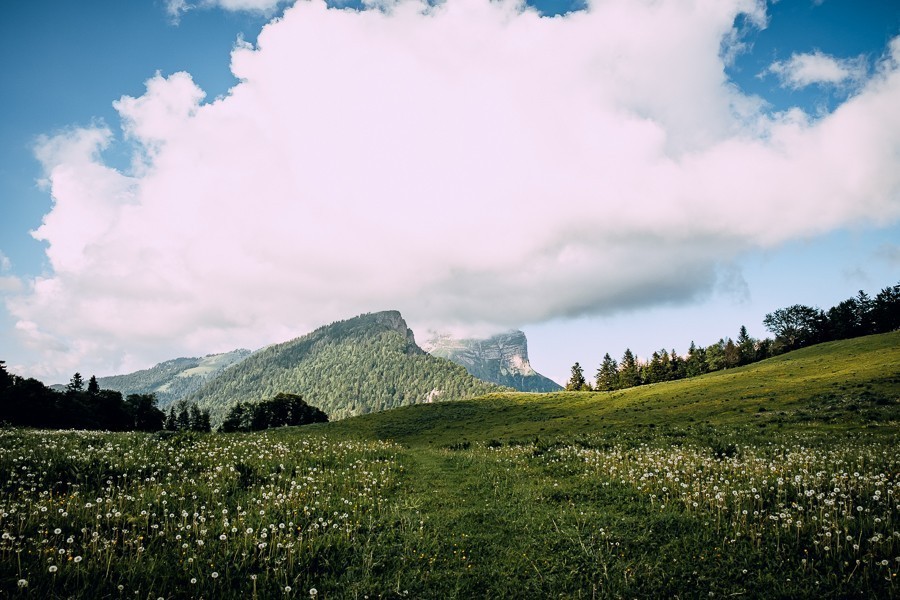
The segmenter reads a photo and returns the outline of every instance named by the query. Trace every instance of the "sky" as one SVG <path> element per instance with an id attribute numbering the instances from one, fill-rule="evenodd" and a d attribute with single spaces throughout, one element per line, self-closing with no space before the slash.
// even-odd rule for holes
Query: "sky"
<path id="1" fill-rule="evenodd" d="M 761 338 L 765 313 L 796 303 L 828 308 L 862 289 L 871 294 L 900 281 L 900 5 L 895 0 L 622 0 L 513 2 L 504 0 L 369 0 L 344 2 L 251 0 L 53 1 L 6 4 L 0 11 L 0 355 L 12 372 L 53 383 L 67 381 L 74 371 L 102 376 L 133 371 L 175 357 L 260 347 L 302 335 L 323 324 L 377 310 L 400 309 L 421 342 L 435 331 L 477 336 L 517 328 L 527 333 L 532 366 L 562 383 L 576 360 L 592 375 L 606 351 L 618 358 L 627 346 L 643 358 L 663 347 L 684 353 L 691 341 L 706 346 L 745 327 Z"/>

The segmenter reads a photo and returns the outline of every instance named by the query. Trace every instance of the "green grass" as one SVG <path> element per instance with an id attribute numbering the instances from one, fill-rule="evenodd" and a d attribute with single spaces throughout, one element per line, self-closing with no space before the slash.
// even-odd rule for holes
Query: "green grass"
<path id="1" fill-rule="evenodd" d="M 646 427 L 748 426 L 760 428 L 818 428 L 828 432 L 867 427 L 893 434 L 900 419 L 900 331 L 814 346 L 751 365 L 678 381 L 644 386 L 613 392 L 562 392 L 547 394 L 508 393 L 494 394 L 467 401 L 429 405 L 418 405 L 330 424 L 328 431 L 392 440 L 411 446 L 446 446 L 466 441 L 522 441 Z"/>
<path id="2" fill-rule="evenodd" d="M 819 346 L 745 368 L 694 379 L 613 393 L 502 394 L 471 401 L 413 407 L 326 424 L 249 434 L 167 435 L 2 430 L 0 439 L 0 598 L 313 598 L 398 598 L 900 598 L 900 455 L 897 451 L 900 335 L 892 334 Z"/>

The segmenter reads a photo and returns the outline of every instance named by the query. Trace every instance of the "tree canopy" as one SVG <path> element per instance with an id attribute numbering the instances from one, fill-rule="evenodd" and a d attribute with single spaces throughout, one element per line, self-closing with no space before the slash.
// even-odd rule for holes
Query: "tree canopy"
<path id="1" fill-rule="evenodd" d="M 297 426 L 328 421 L 328 416 L 318 408 L 307 404 L 299 394 L 278 393 L 273 399 L 255 403 L 238 402 L 230 408 L 220 428 L 222 432 L 252 431 L 285 426 Z"/>

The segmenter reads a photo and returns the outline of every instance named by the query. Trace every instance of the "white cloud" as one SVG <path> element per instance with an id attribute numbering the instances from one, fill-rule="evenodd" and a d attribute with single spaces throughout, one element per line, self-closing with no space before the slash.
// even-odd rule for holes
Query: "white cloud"
<path id="1" fill-rule="evenodd" d="M 18 292 L 22 290 L 23 286 L 22 281 L 17 277 L 8 274 L 12 269 L 12 264 L 9 258 L 2 252 L 0 252 L 0 294 L 5 294 Z"/>
<path id="2" fill-rule="evenodd" d="M 100 152 L 112 139 L 102 125 L 44 140 L 39 149 L 55 204 L 35 235 L 46 242 L 53 271 L 9 303 L 22 335 L 64 374 L 78 369 L 101 373 L 136 367 L 176 355 L 261 346 L 361 312 L 397 307 L 417 329 L 470 326 L 507 328 L 575 315 L 608 314 L 641 306 L 678 303 L 710 292 L 722 266 L 744 251 L 857 223 L 893 223 L 900 215 L 900 179 L 895 157 L 900 133 L 900 43 L 856 96 L 815 122 L 797 110 L 771 118 L 725 79 L 722 47 L 740 10 L 764 23 L 764 4 L 737 0 L 655 1 L 607 0 L 562 18 L 544 18 L 509 1 L 451 0 L 436 7 L 408 1 L 364 12 L 330 9 L 320 2 L 298 3 L 261 32 L 256 48 L 239 43 L 231 58 L 239 83 L 228 96 L 208 103 L 186 73 L 152 77 L 143 96 L 117 102 L 127 142 L 135 145 L 135 172 L 125 175 L 104 164 Z"/>
<path id="3" fill-rule="evenodd" d="M 178 20 L 182 14 L 191 10 L 218 8 L 230 11 L 239 11 L 258 12 L 264 14 L 271 14 L 280 6 L 287 4 L 295 0 L 200 0 L 193 2 L 186 0 L 166 0 L 166 10 L 173 19 Z"/>
<path id="4" fill-rule="evenodd" d="M 816 50 L 812 53 L 794 54 L 786 61 L 775 61 L 765 72 L 777 75 L 784 86 L 794 89 L 798 89 L 812 85 L 838 85 L 858 83 L 866 78 L 867 70 L 867 62 L 864 55 L 847 59 L 839 59 Z"/>

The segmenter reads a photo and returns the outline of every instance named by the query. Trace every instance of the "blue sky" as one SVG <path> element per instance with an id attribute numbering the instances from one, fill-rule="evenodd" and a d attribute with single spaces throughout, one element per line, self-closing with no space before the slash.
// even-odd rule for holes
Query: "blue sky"
<path id="1" fill-rule="evenodd" d="M 161 2 L 38 2 L 2 8 L 3 79 L 0 83 L 0 356 L 17 372 L 59 382 L 75 370 L 103 375 L 144 367 L 163 359 L 273 343 L 363 311 L 400 308 L 422 339 L 429 328 L 469 334 L 514 327 L 527 331 L 534 367 L 560 381 L 576 359 L 592 371 L 606 351 L 618 357 L 627 345 L 644 357 L 662 346 L 683 351 L 691 340 L 707 345 L 745 325 L 759 337 L 764 313 L 797 302 L 827 307 L 863 289 L 873 293 L 900 280 L 900 240 L 896 119 L 891 41 L 900 35 L 900 3 L 786 0 L 764 6 L 750 2 L 595 2 L 588 12 L 556 1 L 535 5 L 556 20 L 491 8 L 479 0 L 451 0 L 435 14 L 395 6 L 368 14 L 248 0 L 190 7 Z"/>

